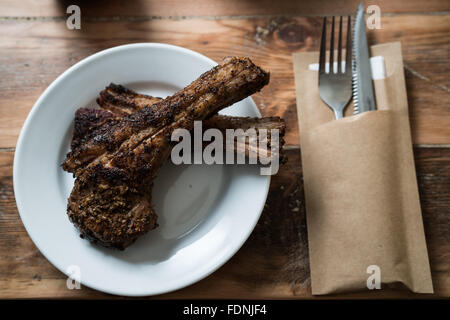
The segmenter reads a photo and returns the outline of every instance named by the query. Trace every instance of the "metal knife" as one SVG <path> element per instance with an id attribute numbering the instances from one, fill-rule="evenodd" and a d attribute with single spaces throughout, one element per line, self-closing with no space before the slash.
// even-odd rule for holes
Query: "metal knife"
<path id="1" fill-rule="evenodd" d="M 365 26 L 364 11 L 363 5 L 361 3 L 358 8 L 355 19 L 354 27 L 353 46 L 353 66 L 352 64 L 353 72 L 353 90 L 354 114 L 362 113 L 367 111 L 376 110 L 376 106 L 372 80 L 371 67 L 369 57 L 369 49 L 367 41 Z"/>

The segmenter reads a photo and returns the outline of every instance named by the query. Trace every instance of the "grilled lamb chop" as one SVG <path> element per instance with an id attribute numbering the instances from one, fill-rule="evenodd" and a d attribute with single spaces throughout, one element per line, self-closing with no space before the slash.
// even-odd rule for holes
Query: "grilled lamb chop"
<path id="1" fill-rule="evenodd" d="M 283 139 L 285 130 L 285 123 L 281 118 L 277 117 L 254 118 L 248 117 L 234 117 L 222 115 L 214 115 L 203 121 L 203 129 L 216 128 L 220 130 L 224 133 L 226 129 L 241 129 L 246 130 L 253 127 L 258 135 L 260 129 L 266 129 L 269 134 L 267 138 L 268 155 L 270 158 L 271 150 L 271 142 L 270 129 L 278 129 L 280 134 L 279 148 L 280 152 L 280 161 L 283 162 L 286 160 L 281 148 L 284 143 Z M 122 116 L 130 114 L 147 106 L 155 103 L 159 98 L 137 93 L 121 85 L 111 84 L 101 92 L 97 102 L 101 108 L 109 110 L 118 116 Z M 258 154 L 258 148 L 251 152 L 251 147 L 246 139 L 245 145 L 240 145 L 239 138 L 237 143 L 231 146 L 236 153 L 245 153 L 246 156 Z"/>
<path id="2" fill-rule="evenodd" d="M 113 151 L 120 147 L 127 149 L 151 136 L 160 129 L 166 126 L 175 120 L 188 117 L 197 120 L 203 120 L 225 107 L 234 103 L 255 92 L 255 88 L 260 88 L 260 78 L 263 74 L 267 82 L 269 76 L 260 69 L 256 68 L 248 58 L 228 58 L 222 64 L 205 73 L 187 87 L 173 95 L 151 106 L 147 106 L 140 110 L 127 116 L 117 124 L 113 124 L 106 128 L 102 134 L 97 135 L 78 149 L 70 152 L 63 164 L 64 170 L 77 174 L 76 171 L 92 160 L 100 158 L 104 154 Z M 204 110 L 212 110 L 206 114 Z M 241 86 L 243 82 L 249 85 Z"/>
<path id="3" fill-rule="evenodd" d="M 101 91 L 97 102 L 103 110 L 95 109 L 82 108 L 78 110 L 75 115 L 75 124 L 73 138 L 71 146 L 72 152 L 91 139 L 95 136 L 102 133 L 104 127 L 108 129 L 112 123 L 117 123 L 120 119 L 145 107 L 150 106 L 162 100 L 162 98 L 159 98 L 137 93 L 121 85 L 110 84 L 105 90 Z M 275 129 L 279 130 L 280 136 L 279 146 L 280 154 L 280 161 L 283 162 L 286 160 L 281 148 L 284 143 L 283 137 L 285 130 L 285 124 L 283 120 L 278 117 L 252 118 L 253 117 L 235 117 L 223 115 L 213 115 L 208 119 L 203 121 L 203 130 L 214 128 L 221 130 L 225 134 L 226 129 L 241 129 L 246 130 L 251 128 L 255 129 L 257 134 L 263 129 L 268 133 L 267 142 L 268 156 L 271 157 L 271 141 L 270 130 Z M 238 138 L 237 142 L 231 146 L 225 146 L 232 149 L 237 154 L 244 153 L 246 157 L 258 154 L 259 150 L 256 145 L 256 149 L 250 144 L 247 138 L 243 145 Z"/>
<path id="4" fill-rule="evenodd" d="M 75 114 L 73 138 L 71 144 L 71 150 L 75 150 L 88 141 L 97 134 L 101 133 L 103 126 L 108 127 L 113 123 L 118 123 L 130 109 L 117 105 L 108 105 L 108 110 L 88 108 L 81 108 L 77 110 Z M 251 128 L 255 129 L 257 136 L 262 128 L 268 132 L 267 143 L 268 157 L 271 157 L 271 141 L 270 130 L 275 129 L 279 130 L 279 138 L 280 162 L 284 163 L 286 159 L 282 149 L 284 142 L 285 123 L 280 117 L 266 117 L 262 118 L 246 117 L 238 117 L 222 115 L 215 115 L 210 118 L 203 121 L 202 125 L 204 131 L 211 128 L 218 129 L 225 135 L 227 129 L 231 129 L 235 130 L 240 129 L 246 130 Z M 248 139 L 244 139 L 244 145 L 238 138 L 236 143 L 231 146 L 224 145 L 226 151 L 229 146 L 237 155 L 242 153 L 247 157 L 259 154 L 259 148 L 251 145 Z M 146 96 L 152 99 L 161 99 L 148 96 Z"/>
<path id="5" fill-rule="evenodd" d="M 68 202 L 68 217 L 86 238 L 108 247 L 123 249 L 135 241 L 139 236 L 156 227 L 157 217 L 151 206 L 151 186 L 157 171 L 169 156 L 172 145 L 170 137 L 174 129 L 181 128 L 191 130 L 195 120 L 204 120 L 224 108 L 258 91 L 268 83 L 269 75 L 251 62 L 248 58 L 234 58 L 227 59 L 220 65 L 205 73 L 184 89 L 152 106 L 148 106 L 125 117 L 117 122 L 112 121 L 101 126 L 101 132 L 93 136 L 69 153 L 63 165 L 65 170 L 75 173 L 77 178 Z"/>
<path id="6" fill-rule="evenodd" d="M 138 93 L 123 86 L 112 83 L 101 92 L 97 100 L 98 105 L 103 109 L 108 110 L 117 115 L 125 116 L 133 113 L 145 107 L 153 105 L 162 100 L 162 98 L 154 97 Z"/>

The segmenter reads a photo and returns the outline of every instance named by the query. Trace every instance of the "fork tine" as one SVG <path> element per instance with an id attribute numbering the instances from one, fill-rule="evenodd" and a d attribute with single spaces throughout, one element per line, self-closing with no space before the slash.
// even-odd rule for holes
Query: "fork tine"
<path id="1" fill-rule="evenodd" d="M 340 73 L 343 71 L 341 69 L 342 61 L 342 23 L 343 17 L 341 16 L 340 15 L 339 26 L 339 32 L 338 45 L 338 49 L 337 68 L 337 72 Z"/>
<path id="2" fill-rule="evenodd" d="M 334 73 L 334 32 L 335 18 L 333 15 L 332 20 L 331 34 L 330 41 L 330 54 L 329 71 L 330 73 Z"/>
<path id="3" fill-rule="evenodd" d="M 351 22 L 351 17 L 349 14 L 348 18 L 347 29 L 346 51 L 346 62 L 345 73 L 350 73 L 352 68 L 352 41 Z"/>
<path id="4" fill-rule="evenodd" d="M 336 16 L 332 16 L 332 22 L 330 41 L 330 56 L 329 61 L 330 65 L 329 72 L 326 72 L 326 51 L 326 29 L 327 19 L 324 17 L 319 60 L 318 87 L 319 95 L 323 102 L 327 104 L 333 111 L 337 120 L 344 116 L 344 111 L 350 100 L 352 95 L 352 63 L 351 18 L 348 17 L 346 52 L 346 64 L 345 73 L 342 73 L 342 66 L 343 46 L 342 42 L 343 24 L 344 17 L 340 15 L 339 28 L 339 35 L 338 44 L 338 51 L 336 55 L 338 60 L 338 68 L 334 69 L 334 44 Z"/>
<path id="5" fill-rule="evenodd" d="M 321 41 L 320 49 L 319 66 L 319 73 L 325 73 L 325 62 L 326 56 L 325 58 L 326 52 L 326 17 L 324 17 L 323 22 L 323 27 Z"/>

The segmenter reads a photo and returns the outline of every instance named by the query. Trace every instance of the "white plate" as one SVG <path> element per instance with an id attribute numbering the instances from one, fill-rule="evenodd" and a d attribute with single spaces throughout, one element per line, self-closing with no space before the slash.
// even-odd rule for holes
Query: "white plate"
<path id="1" fill-rule="evenodd" d="M 182 88 L 215 65 L 214 61 L 196 52 L 170 45 L 147 43 L 121 46 L 102 51 L 81 61 L 67 70 L 51 84 L 37 101 L 26 120 L 18 140 L 14 162 L 14 191 L 21 218 L 32 240 L 47 259 L 61 271 L 67 275 L 73 272 L 71 266 L 79 267 L 82 285 L 113 294 L 136 296 L 161 294 L 187 286 L 205 277 L 223 265 L 242 245 L 250 234 L 258 220 L 265 202 L 271 177 L 259 175 L 259 167 L 252 165 L 202 165 L 178 166 L 168 163 L 160 171 L 153 188 L 153 203 L 159 218 L 160 227 L 150 232 L 124 251 L 115 251 L 94 245 L 80 238 L 78 232 L 68 219 L 66 213 L 67 199 L 74 183 L 70 174 L 63 172 L 60 166 L 68 150 L 72 132 L 74 112 L 80 107 L 93 106 L 98 93 L 111 82 L 122 84 L 147 94 L 164 97 Z M 250 97 L 222 111 L 226 114 L 246 116 L 261 116 Z"/>

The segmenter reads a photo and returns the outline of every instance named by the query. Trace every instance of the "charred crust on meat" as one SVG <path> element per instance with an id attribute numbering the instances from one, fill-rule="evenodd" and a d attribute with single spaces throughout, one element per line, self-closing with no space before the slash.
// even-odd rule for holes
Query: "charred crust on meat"
<path id="1" fill-rule="evenodd" d="M 204 73 L 195 81 L 182 90 L 163 100 L 138 94 L 120 85 L 111 84 L 102 91 L 97 101 L 106 113 L 90 114 L 84 110 L 75 115 L 79 122 L 75 127 L 75 132 L 78 136 L 73 149 L 68 155 L 63 165 L 64 170 L 75 173 L 76 181 L 68 202 L 67 215 L 84 237 L 101 245 L 114 248 L 123 249 L 135 241 L 138 237 L 157 226 L 157 216 L 151 205 L 151 187 L 157 171 L 170 155 L 172 144 L 170 134 L 176 128 L 192 129 L 194 120 L 214 119 L 213 115 L 219 110 L 232 104 L 261 89 L 269 80 L 269 74 L 255 65 L 247 58 L 232 57 L 225 59 L 223 63 Z"/>

